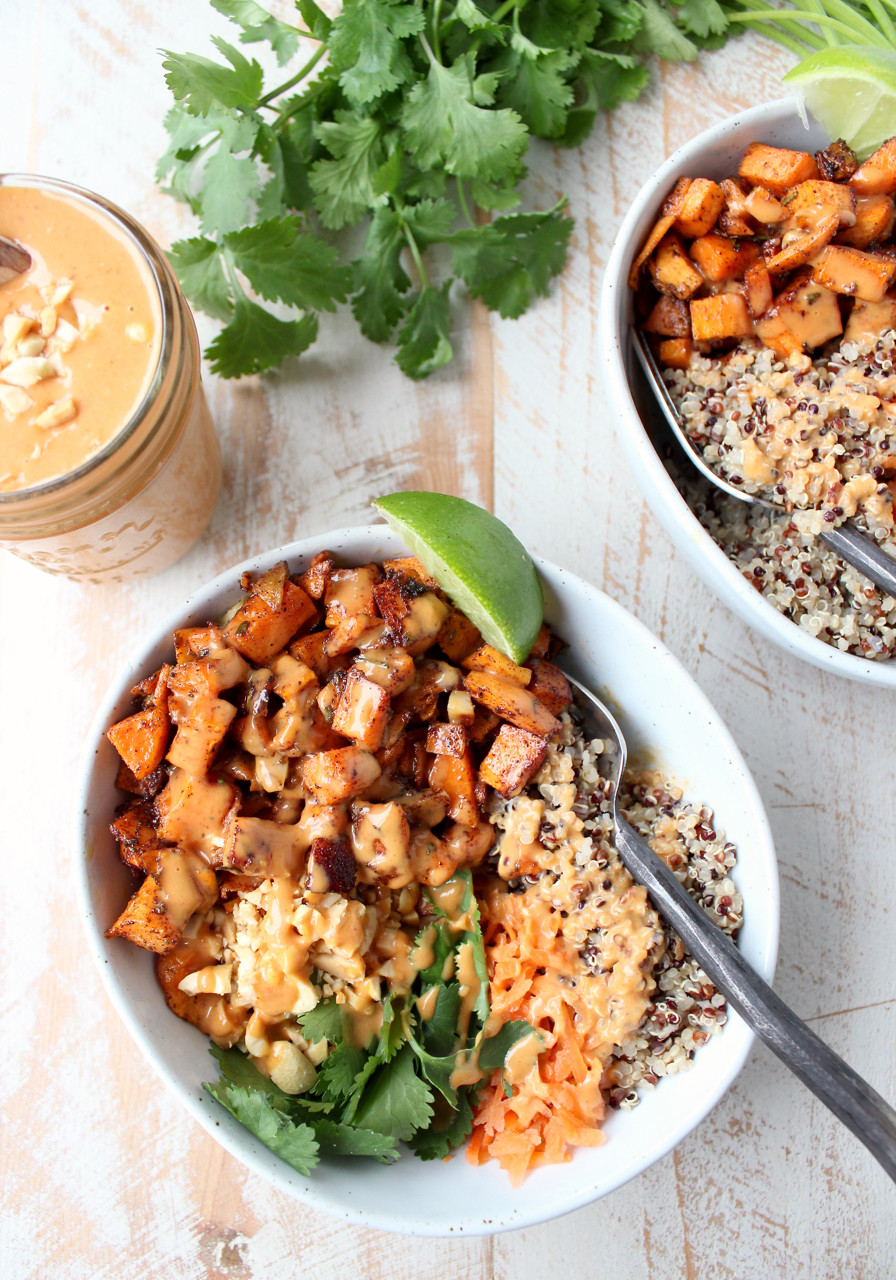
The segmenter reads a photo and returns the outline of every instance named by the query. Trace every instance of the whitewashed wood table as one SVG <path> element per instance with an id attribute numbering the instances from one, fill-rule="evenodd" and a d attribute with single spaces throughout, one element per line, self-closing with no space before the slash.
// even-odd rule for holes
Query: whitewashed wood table
<path id="1" fill-rule="evenodd" d="M 431 1243 L 344 1226 L 275 1192 L 220 1149 L 169 1097 L 118 1023 L 91 963 L 75 904 L 71 815 L 85 729 L 107 683 L 150 619 L 231 563 L 281 541 L 368 519 L 370 498 L 398 488 L 440 488 L 492 507 L 534 551 L 573 569 L 626 604 L 671 647 L 724 715 L 755 774 L 774 827 L 783 887 L 782 943 L 776 985 L 783 997 L 886 1095 L 896 1098 L 896 859 L 893 855 L 893 696 L 840 682 L 772 649 L 713 599 L 652 520 L 617 447 L 594 350 L 597 290 L 614 230 L 640 184 L 675 145 L 729 112 L 778 96 L 790 55 L 749 36 L 694 66 L 659 67 L 648 95 L 605 119 L 579 151 L 535 150 L 526 198 L 545 207 L 566 192 L 577 224 L 568 267 L 550 297 L 518 322 L 504 322 L 458 299 L 466 319 L 455 364 L 419 386 L 405 380 L 385 351 L 362 340 L 350 316 L 324 320 L 320 343 L 297 370 L 235 385 L 208 379 L 209 397 L 226 452 L 225 488 L 209 534 L 181 563 L 154 578 L 122 587 L 80 587 L 0 554 L 3 821 L 0 968 L 3 1019 L 1 1277 L 280 1280 L 293 1275 L 536 1280 L 557 1269 L 568 1280 L 604 1275 L 658 1278 L 886 1277 L 896 1270 L 896 1191 L 864 1149 L 762 1049 L 756 1049 L 735 1087 L 695 1133 L 644 1175 L 605 1200 L 548 1225 L 490 1238 Z M 165 245 L 191 228 L 183 209 L 155 191 L 152 177 L 168 103 L 158 48 L 207 51 L 207 32 L 227 27 L 203 0 L 36 1 L 28 6 L 5 0 L 0 41 L 1 168 L 60 176 L 103 193 L 135 214 Z"/>

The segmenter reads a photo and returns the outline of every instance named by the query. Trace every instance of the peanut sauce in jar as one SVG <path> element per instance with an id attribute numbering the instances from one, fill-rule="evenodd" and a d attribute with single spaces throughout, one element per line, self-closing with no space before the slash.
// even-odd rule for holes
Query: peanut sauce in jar
<path id="1" fill-rule="evenodd" d="M 220 487 L 221 455 L 199 381 L 199 349 L 193 319 L 163 254 L 142 228 L 125 213 L 94 194 L 47 178 L 0 176 L 0 256 L 0 339 L 0 544 L 47 571 L 89 581 L 120 581 L 165 567 L 185 553 L 208 524 Z"/>

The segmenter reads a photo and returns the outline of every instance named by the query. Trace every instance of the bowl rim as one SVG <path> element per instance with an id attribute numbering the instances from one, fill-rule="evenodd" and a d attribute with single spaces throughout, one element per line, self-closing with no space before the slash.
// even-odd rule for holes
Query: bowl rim
<path id="1" fill-rule="evenodd" d="M 663 527 L 710 589 L 745 622 L 792 655 L 816 667 L 865 684 L 896 689 L 896 659 L 874 661 L 842 651 L 809 634 L 785 616 L 749 584 L 697 518 L 665 468 L 642 423 L 630 389 L 626 367 L 626 335 L 621 332 L 628 291 L 627 276 L 644 214 L 657 211 L 662 193 L 693 166 L 692 156 L 742 134 L 751 134 L 754 141 L 768 127 L 808 124 L 796 95 L 791 95 L 728 116 L 687 141 L 670 155 L 636 194 L 616 235 L 606 267 L 599 302 L 599 348 L 608 383 L 610 403 L 615 406 L 614 428 L 638 485 Z"/>
<path id="2" fill-rule="evenodd" d="M 262 571 L 282 558 L 292 562 L 325 547 L 335 549 L 362 538 L 385 541 L 384 553 L 404 548 L 404 543 L 383 524 L 375 523 L 316 534 L 248 558 L 193 591 L 182 603 L 169 610 L 120 665 L 99 705 L 86 738 L 84 764 L 77 789 L 74 819 L 74 856 L 79 906 L 90 950 L 113 1008 L 153 1071 L 203 1129 L 238 1160 L 278 1190 L 312 1207 L 357 1225 L 420 1236 L 486 1235 L 532 1226 L 576 1210 L 619 1188 L 663 1157 L 698 1126 L 733 1085 L 747 1058 L 756 1037 L 731 1007 L 724 1035 L 703 1048 L 726 1053 L 725 1066 L 702 1092 L 699 1107 L 672 1126 L 663 1141 L 655 1144 L 641 1161 L 629 1161 L 613 1184 L 596 1190 L 589 1179 L 559 1203 L 548 1194 L 524 1214 L 515 1209 L 445 1225 L 418 1215 L 406 1216 L 406 1205 L 386 1213 L 338 1200 L 328 1191 L 315 1186 L 314 1175 L 304 1180 L 215 1103 L 192 1094 L 163 1059 L 105 951 L 104 930 L 98 918 L 90 882 L 90 797 L 105 731 L 138 672 L 143 672 L 162 640 L 209 602 L 221 597 L 234 599 L 241 573 Z M 585 579 L 538 556 L 532 557 L 547 582 L 565 584 L 598 598 L 600 606 L 638 632 L 660 657 L 678 668 L 701 723 L 709 721 L 723 738 L 757 834 L 755 854 L 760 860 L 765 897 L 758 931 L 760 944 L 752 965 L 770 983 L 776 964 L 780 925 L 780 885 L 771 828 L 756 783 L 725 723 L 676 657 L 628 610 Z M 407 1153 L 401 1163 L 414 1159 Z"/>

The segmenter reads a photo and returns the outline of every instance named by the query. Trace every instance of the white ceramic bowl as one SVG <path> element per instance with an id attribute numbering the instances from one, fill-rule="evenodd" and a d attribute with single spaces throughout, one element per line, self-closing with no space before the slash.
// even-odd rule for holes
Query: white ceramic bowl
<path id="1" fill-rule="evenodd" d="M 399 553 L 400 542 L 383 524 L 329 533 L 268 552 L 221 575 L 158 623 L 114 682 L 98 712 L 89 742 L 79 802 L 76 837 L 82 905 L 91 946 L 112 1002 L 150 1064 L 197 1121 L 231 1153 L 279 1189 L 342 1219 L 383 1229 L 423 1235 L 484 1234 L 534 1224 L 582 1206 L 623 1184 L 670 1150 L 710 1112 L 739 1073 L 753 1036 L 734 1013 L 724 1031 L 698 1052 L 692 1071 L 667 1079 L 632 1112 L 611 1114 L 605 1126 L 606 1142 L 600 1148 L 578 1151 L 571 1163 L 537 1171 L 516 1191 L 495 1163 L 474 1169 L 460 1153 L 450 1162 L 421 1162 L 409 1153 L 390 1168 L 360 1159 L 326 1159 L 310 1178 L 301 1177 L 272 1154 L 201 1090 L 202 1081 L 217 1078 L 204 1035 L 169 1012 L 154 976 L 152 957 L 127 943 L 103 936 L 133 890 L 132 876 L 120 861 L 107 824 L 122 796 L 114 787 L 118 759 L 103 735 L 106 728 L 131 710 L 130 688 L 169 655 L 173 629 L 218 617 L 239 595 L 239 573 L 262 571 L 285 557 L 293 569 L 304 567 L 314 552 L 327 547 L 352 564 Z M 736 880 L 746 902 L 741 947 L 749 962 L 770 981 L 776 957 L 779 911 L 777 871 L 771 835 L 759 795 L 735 743 L 708 702 L 671 654 L 635 619 L 604 594 L 564 570 L 539 561 L 546 597 L 546 617 L 573 649 L 577 674 L 616 706 L 632 749 L 668 768 L 692 796 L 714 807 L 717 821 L 739 848 Z"/>
<path id="2" fill-rule="evenodd" d="M 639 484 L 657 519 L 708 586 L 750 625 L 789 652 L 825 670 L 870 684 L 896 688 L 896 661 L 875 662 L 843 652 L 815 638 L 787 618 L 750 585 L 701 524 L 679 492 L 642 423 L 630 389 L 629 374 L 634 361 L 628 336 L 633 314 L 633 295 L 626 282 L 632 261 L 658 216 L 661 202 L 682 175 L 721 178 L 734 172 L 747 145 L 754 140 L 813 152 L 830 140 L 824 130 L 810 116 L 808 130 L 803 123 L 794 97 L 741 112 L 702 133 L 676 151 L 638 193 L 616 237 L 605 274 L 600 305 L 600 349 L 607 373 L 610 401 L 616 410 L 616 432 Z"/>

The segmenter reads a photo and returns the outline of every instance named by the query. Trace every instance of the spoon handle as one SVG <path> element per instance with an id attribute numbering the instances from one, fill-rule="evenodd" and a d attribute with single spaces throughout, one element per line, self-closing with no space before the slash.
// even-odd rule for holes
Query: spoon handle
<path id="1" fill-rule="evenodd" d="M 881 589 L 892 596 L 896 596 L 896 562 L 871 538 L 861 532 L 853 526 L 847 524 L 819 535 L 822 541 L 846 561 L 865 575 Z"/>
<path id="2" fill-rule="evenodd" d="M 832 1112 L 854 1133 L 896 1182 L 896 1111 L 798 1017 L 745 960 L 730 938 L 716 926 L 680 883 L 674 874 L 623 818 L 616 817 L 617 848 L 627 869 L 648 891 L 661 915 L 666 918 L 704 969 L 706 974 L 759 1037 Z"/>

